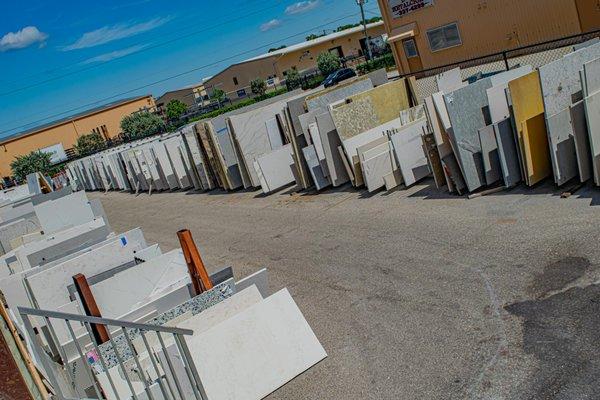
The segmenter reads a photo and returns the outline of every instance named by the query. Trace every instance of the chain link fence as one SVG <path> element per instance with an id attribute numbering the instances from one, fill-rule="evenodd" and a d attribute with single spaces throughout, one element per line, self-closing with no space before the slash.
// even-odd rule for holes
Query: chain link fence
<path id="1" fill-rule="evenodd" d="M 560 58 L 571 51 L 580 44 L 590 40 L 600 40 L 600 30 L 533 45 L 522 47 L 441 66 L 403 75 L 403 77 L 415 76 L 417 80 L 417 88 L 420 99 L 430 96 L 438 90 L 435 81 L 435 75 L 455 68 L 460 67 L 463 81 L 479 75 L 484 76 L 508 70 L 523 65 L 530 65 L 535 68 L 542 66 Z"/>

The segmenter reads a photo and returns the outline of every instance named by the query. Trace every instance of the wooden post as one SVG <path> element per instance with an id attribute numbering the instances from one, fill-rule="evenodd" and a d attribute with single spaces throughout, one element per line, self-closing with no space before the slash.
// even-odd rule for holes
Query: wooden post
<path id="1" fill-rule="evenodd" d="M 87 316 L 97 317 L 101 318 L 102 316 L 90 288 L 86 278 L 83 274 L 78 274 L 72 277 L 78 293 L 83 304 L 84 310 Z M 97 343 L 99 345 L 109 341 L 109 338 L 106 326 L 97 324 L 91 324 L 91 328 Z"/>
<path id="2" fill-rule="evenodd" d="M 192 283 L 194 297 L 198 295 L 203 291 L 199 281 L 195 272 L 195 269 L 191 259 L 191 256 L 188 248 L 187 241 L 183 240 L 180 234 L 181 231 L 177 233 L 186 263 L 188 268 L 188 272 Z"/>
<path id="3" fill-rule="evenodd" d="M 188 267 L 193 275 L 192 277 L 192 282 L 196 281 L 201 292 L 214 288 L 208 273 L 202 260 L 199 252 L 195 244 L 191 232 L 187 229 L 178 231 L 177 233 L 185 257 L 186 252 L 189 254 L 186 257 L 186 263 L 189 259 Z"/>

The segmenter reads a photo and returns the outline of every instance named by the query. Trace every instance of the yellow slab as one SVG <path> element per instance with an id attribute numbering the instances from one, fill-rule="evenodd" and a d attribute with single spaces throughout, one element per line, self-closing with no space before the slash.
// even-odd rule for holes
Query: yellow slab
<path id="1" fill-rule="evenodd" d="M 347 139 L 398 118 L 401 111 L 409 108 L 409 95 L 404 78 L 377 87 L 367 91 L 350 96 L 344 103 L 335 104 L 332 108 L 332 117 L 339 134 L 342 139 Z"/>
<path id="2" fill-rule="evenodd" d="M 538 71 L 534 71 L 512 81 L 508 84 L 512 101 L 518 142 L 523 159 L 523 168 L 525 172 L 525 181 L 527 185 L 531 186 L 545 178 L 551 174 L 551 166 L 548 139 L 544 115 L 544 108 L 541 88 Z"/>

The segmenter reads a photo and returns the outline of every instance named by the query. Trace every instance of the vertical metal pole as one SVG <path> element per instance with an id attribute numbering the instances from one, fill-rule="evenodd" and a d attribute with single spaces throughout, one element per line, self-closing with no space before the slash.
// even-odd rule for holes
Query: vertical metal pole
<path id="1" fill-rule="evenodd" d="M 366 22 L 365 18 L 364 5 L 368 0 L 356 0 L 361 10 L 361 13 L 363 28 L 366 44 L 367 47 L 369 60 L 372 60 L 372 52 L 370 43 L 367 30 Z"/>
<path id="2" fill-rule="evenodd" d="M 195 396 L 196 400 L 203 400 L 199 392 L 198 388 L 196 384 L 194 375 L 193 375 L 187 358 L 182 349 L 180 342 L 180 338 L 178 334 L 173 334 L 177 348 L 181 355 L 184 366 L 185 371 Z"/>
<path id="3" fill-rule="evenodd" d="M 155 400 L 152 394 L 142 367 L 139 358 L 135 349 L 129 337 L 125 328 L 121 326 L 121 329 L 128 345 L 131 350 L 132 355 L 138 370 L 138 375 L 141 381 L 143 382 L 145 390 L 150 400 Z"/>
<path id="4" fill-rule="evenodd" d="M 184 396 L 183 397 L 183 392 L 180 384 L 177 377 L 171 361 L 169 355 L 168 351 L 165 345 L 161 335 L 160 332 L 156 331 L 156 334 L 160 343 L 162 349 L 164 353 L 167 364 L 173 378 L 179 396 L 182 400 L 186 400 Z"/>
<path id="5" fill-rule="evenodd" d="M 108 371 L 107 365 L 101 352 L 94 340 L 93 333 L 90 325 L 88 322 L 84 322 L 84 326 L 85 326 L 91 341 L 94 349 L 98 356 L 102 367 L 108 379 L 114 394 L 117 399 L 121 399 L 117 391 L 112 378 Z"/>
<path id="6" fill-rule="evenodd" d="M 511 69 L 510 68 L 509 65 L 506 51 L 503 51 L 502 54 L 505 65 L 505 67 L 507 71 Z"/>
<path id="7" fill-rule="evenodd" d="M 188 365 L 193 376 L 196 382 L 197 387 L 201 393 L 202 399 L 206 399 L 208 398 L 197 370 L 186 342 L 182 336 L 178 335 L 176 336 L 179 338 L 180 350 L 184 359 L 188 359 Z"/>
<path id="8" fill-rule="evenodd" d="M 97 396 L 99 400 L 103 397 L 97 385 L 95 377 L 92 373 L 89 366 L 87 361 L 80 346 L 76 336 L 71 325 L 68 320 L 65 320 L 69 333 L 72 338 L 77 350 L 82 363 L 82 367 L 85 371 L 91 381 Z M 66 364 L 65 364 L 68 369 L 69 367 L 69 361 L 65 360 Z"/>
<path id="9" fill-rule="evenodd" d="M 149 356 L 158 379 L 158 383 L 165 399 L 170 400 L 170 397 L 166 390 L 164 386 L 162 376 L 164 375 L 160 371 L 158 367 L 157 363 L 154 357 L 155 356 L 145 336 L 146 332 L 140 330 L 140 335 L 142 339 L 147 352 L 148 352 Z M 168 379 L 167 380 L 167 384 L 170 385 Z"/>
<path id="10" fill-rule="evenodd" d="M 119 365 L 123 371 L 124 377 L 132 394 L 132 396 L 135 400 L 139 400 L 136 394 L 128 374 L 121 357 L 118 352 L 116 344 L 115 344 L 111 334 L 109 330 L 107 330 L 107 331 L 109 338 L 109 342 L 114 350 L 115 356 L 117 360 Z"/>

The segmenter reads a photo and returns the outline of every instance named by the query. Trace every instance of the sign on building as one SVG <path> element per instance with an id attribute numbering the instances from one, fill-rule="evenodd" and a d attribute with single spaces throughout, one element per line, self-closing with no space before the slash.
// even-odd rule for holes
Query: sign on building
<path id="1" fill-rule="evenodd" d="M 61 143 L 57 144 L 40 149 L 40 152 L 47 153 L 51 154 L 51 162 L 54 164 L 67 160 L 68 158 L 64 149 Z"/>
<path id="2" fill-rule="evenodd" d="M 434 5 L 434 0 L 388 0 L 389 7 L 393 18 L 399 18 L 418 10 L 427 7 Z"/>

